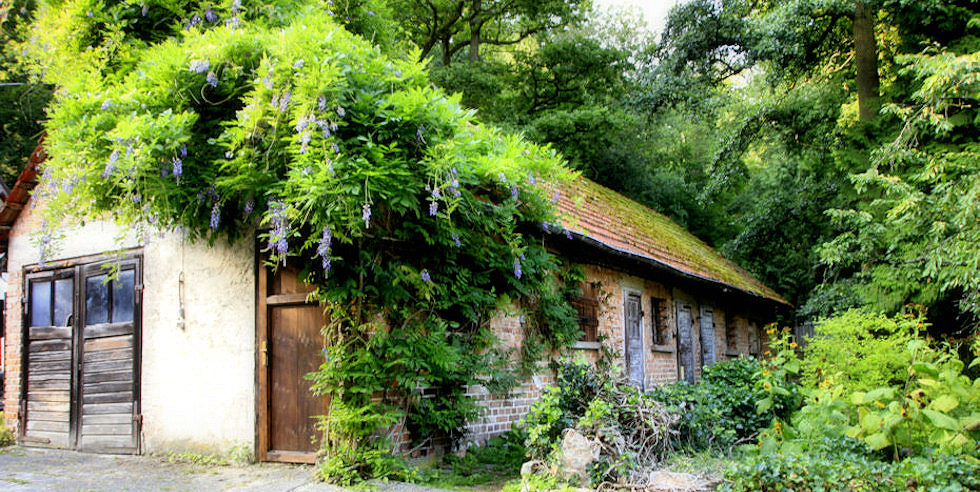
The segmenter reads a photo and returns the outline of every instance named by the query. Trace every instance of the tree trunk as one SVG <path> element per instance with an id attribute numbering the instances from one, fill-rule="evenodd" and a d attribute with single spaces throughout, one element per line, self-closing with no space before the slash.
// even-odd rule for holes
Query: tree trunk
<path id="1" fill-rule="evenodd" d="M 479 50 L 481 39 L 481 33 L 483 21 L 482 16 L 482 0 L 473 0 L 472 10 L 470 24 L 469 62 L 478 62 L 480 58 Z"/>
<path id="2" fill-rule="evenodd" d="M 860 121 L 873 121 L 878 113 L 879 85 L 879 79 L 877 61 L 877 50 L 874 32 L 874 20 L 875 10 L 869 6 L 865 0 L 856 0 L 854 19 L 853 23 L 854 33 L 856 80 L 858 94 L 859 114 Z"/>

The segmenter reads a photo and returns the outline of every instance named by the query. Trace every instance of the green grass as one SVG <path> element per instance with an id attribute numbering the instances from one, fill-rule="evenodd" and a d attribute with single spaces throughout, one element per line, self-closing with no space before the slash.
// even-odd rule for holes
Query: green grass
<path id="1" fill-rule="evenodd" d="M 428 469 L 419 470 L 417 483 L 433 487 L 456 490 L 474 488 L 500 488 L 509 480 L 516 478 L 519 486 L 520 469 L 525 459 L 526 450 L 523 444 L 523 435 L 515 431 L 511 431 L 503 435 L 490 439 L 487 445 L 469 448 L 464 456 L 446 455 L 441 462 Z"/>

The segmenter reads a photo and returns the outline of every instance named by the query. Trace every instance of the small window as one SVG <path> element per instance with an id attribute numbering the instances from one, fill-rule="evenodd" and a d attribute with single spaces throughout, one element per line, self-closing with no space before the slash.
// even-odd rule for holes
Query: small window
<path id="1" fill-rule="evenodd" d="M 596 342 L 598 339 L 598 315 L 599 309 L 598 294 L 596 286 L 592 284 L 584 284 L 582 287 L 582 295 L 569 300 L 571 306 L 575 308 L 578 313 L 580 330 L 584 333 L 579 341 L 588 342 Z"/>
<path id="2" fill-rule="evenodd" d="M 730 352 L 738 352 L 737 327 L 736 319 L 730 315 L 726 315 L 725 320 L 725 335 L 727 350 Z"/>
<path id="3" fill-rule="evenodd" d="M 31 289 L 30 294 L 31 326 L 51 326 L 51 281 L 35 281 L 30 284 Z"/>
<path id="4" fill-rule="evenodd" d="M 656 345 L 667 345 L 669 342 L 668 326 L 667 311 L 667 300 L 653 297 L 651 300 L 651 323 L 653 342 Z"/>

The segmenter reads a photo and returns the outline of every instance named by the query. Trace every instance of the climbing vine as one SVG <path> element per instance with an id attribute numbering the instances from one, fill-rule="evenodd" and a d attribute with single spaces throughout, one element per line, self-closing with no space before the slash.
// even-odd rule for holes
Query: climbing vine
<path id="1" fill-rule="evenodd" d="M 542 224 L 556 223 L 554 185 L 572 177 L 554 152 L 482 125 L 452 97 L 432 87 L 414 53 L 393 59 L 336 24 L 330 3 L 225 1 L 212 4 L 179 1 L 102 3 L 94 0 L 75 0 L 40 6 L 31 39 L 23 48 L 34 74 L 57 87 L 47 124 L 47 158 L 40 190 L 47 230 L 38 237 L 43 254 L 53 245 L 50 231 L 63 224 L 107 215 L 143 231 L 178 228 L 196 239 L 236 241 L 258 233 L 270 264 L 296 263 L 329 315 L 323 365 L 312 377 L 315 391 L 331 395 L 330 414 L 324 418 L 324 475 L 340 481 L 390 474 L 398 470 L 393 448 L 405 431 L 417 443 L 430 435 L 457 441 L 478 408 L 464 395 L 468 386 L 478 384 L 503 391 L 536 367 L 527 359 L 543 355 L 541 350 L 524 351 L 522 356 L 500 350 L 489 323 L 500 308 L 517 308 L 527 320 L 528 339 L 556 351 L 577 339 L 577 317 L 565 300 L 575 275 L 544 247 Z"/>

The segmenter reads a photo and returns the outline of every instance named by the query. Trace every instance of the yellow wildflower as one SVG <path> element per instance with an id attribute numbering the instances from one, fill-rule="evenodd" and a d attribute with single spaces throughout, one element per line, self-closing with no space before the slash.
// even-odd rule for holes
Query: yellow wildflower
<path id="1" fill-rule="evenodd" d="M 791 342 L 789 346 L 791 347 L 789 348 L 795 348 L 799 345 L 795 342 Z"/>
<path id="2" fill-rule="evenodd" d="M 884 408 L 886 405 L 883 403 L 879 401 L 875 401 L 875 404 L 881 408 Z"/>

